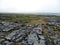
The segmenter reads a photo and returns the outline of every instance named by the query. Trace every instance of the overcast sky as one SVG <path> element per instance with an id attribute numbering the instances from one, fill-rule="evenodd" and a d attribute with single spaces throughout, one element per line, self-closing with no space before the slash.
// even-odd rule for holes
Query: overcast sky
<path id="1" fill-rule="evenodd" d="M 13 13 L 17 13 L 15 12 L 20 13 L 32 13 L 45 12 L 56 13 L 60 13 L 60 0 L 0 0 L 0 12 L 6 12 L 10 13 L 8 12 Z"/>

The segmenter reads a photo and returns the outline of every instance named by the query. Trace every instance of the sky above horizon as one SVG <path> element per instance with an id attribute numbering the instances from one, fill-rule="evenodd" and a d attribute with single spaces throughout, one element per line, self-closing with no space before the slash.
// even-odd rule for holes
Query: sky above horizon
<path id="1" fill-rule="evenodd" d="M 6 12 L 11 13 L 37 13 L 44 12 L 48 13 L 46 12 L 55 13 L 60 13 L 60 0 L 0 0 L 0 14 L 1 12 L 4 13 L 2 12 L 8 13 Z"/>

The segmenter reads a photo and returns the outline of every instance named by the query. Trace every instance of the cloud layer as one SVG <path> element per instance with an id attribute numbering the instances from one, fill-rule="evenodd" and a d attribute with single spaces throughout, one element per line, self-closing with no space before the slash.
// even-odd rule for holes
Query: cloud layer
<path id="1" fill-rule="evenodd" d="M 60 2 L 59 4 L 60 1 L 58 0 L 0 0 L 0 12 L 6 12 L 19 13 L 31 13 L 44 12 L 49 12 L 56 13 L 60 13 L 60 8 L 59 10 L 60 6 Z"/>

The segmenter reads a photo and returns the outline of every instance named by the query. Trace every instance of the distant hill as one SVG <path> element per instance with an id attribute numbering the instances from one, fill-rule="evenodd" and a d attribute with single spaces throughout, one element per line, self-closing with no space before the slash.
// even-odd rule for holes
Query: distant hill
<path id="1" fill-rule="evenodd" d="M 60 16 L 60 13 L 0 13 L 0 15 L 41 15 L 52 16 Z"/>

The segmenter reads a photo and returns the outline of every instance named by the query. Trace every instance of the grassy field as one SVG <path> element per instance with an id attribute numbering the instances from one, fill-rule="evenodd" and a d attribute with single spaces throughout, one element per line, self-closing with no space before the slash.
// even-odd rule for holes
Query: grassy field
<path id="1" fill-rule="evenodd" d="M 51 17 L 59 18 L 60 16 L 52 16 L 44 15 L 40 15 L 28 14 L 0 14 L 0 21 L 4 21 L 13 22 L 21 23 L 32 24 L 46 24 L 46 23 L 43 19 Z"/>

